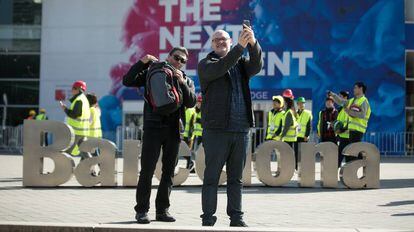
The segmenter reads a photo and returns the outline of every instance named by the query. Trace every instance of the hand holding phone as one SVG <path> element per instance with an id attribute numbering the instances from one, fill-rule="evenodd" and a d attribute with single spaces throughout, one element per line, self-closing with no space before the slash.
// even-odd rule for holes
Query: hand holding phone
<path id="1" fill-rule="evenodd" d="M 61 101 L 59 101 L 60 107 L 63 109 L 67 108 L 66 107 L 66 105 Z"/>
<path id="2" fill-rule="evenodd" d="M 247 34 L 248 43 L 253 47 L 256 42 L 255 36 L 251 26 L 250 20 L 243 20 L 243 29 L 242 34 Z"/>
<path id="3" fill-rule="evenodd" d="M 247 27 L 251 28 L 251 25 L 250 20 L 243 20 L 243 27 L 247 26 Z"/>

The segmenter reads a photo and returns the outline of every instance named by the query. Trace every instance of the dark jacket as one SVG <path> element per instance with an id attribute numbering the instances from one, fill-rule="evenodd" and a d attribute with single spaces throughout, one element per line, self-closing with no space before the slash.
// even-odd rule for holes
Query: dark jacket
<path id="1" fill-rule="evenodd" d="M 69 118 L 75 119 L 81 116 L 82 114 L 82 101 L 77 101 L 74 106 L 72 110 L 68 109 L 70 108 L 65 108 L 64 111 Z M 81 93 L 78 94 L 69 99 L 69 100 L 72 104 L 73 102 Z"/>
<path id="2" fill-rule="evenodd" d="M 325 108 L 325 109 L 321 111 L 319 115 L 318 130 L 319 136 L 320 134 L 321 141 L 328 141 L 333 139 L 336 138 L 336 135 L 333 128 L 335 120 L 336 120 L 338 115 L 338 111 L 334 108 Z"/>
<path id="3" fill-rule="evenodd" d="M 238 44 L 230 50 L 226 56 L 220 58 L 213 52 L 212 52 L 198 64 L 198 73 L 203 99 L 201 110 L 202 110 L 202 121 L 203 129 L 227 129 L 229 122 L 229 117 L 231 106 L 231 99 L 232 87 L 229 73 L 229 69 L 235 65 L 238 65 L 242 76 L 242 89 L 250 126 L 253 127 L 254 123 L 252 108 L 252 104 L 249 83 L 249 79 L 262 70 L 262 51 L 257 41 L 253 47 L 248 45 L 249 54 L 250 58 L 242 57 L 244 48 Z"/>
<path id="4" fill-rule="evenodd" d="M 193 107 L 196 103 L 196 96 L 193 89 L 193 83 L 191 79 L 184 75 L 187 79 L 187 83 L 183 84 L 178 84 L 182 94 L 183 103 L 179 110 L 167 116 L 159 114 L 153 111 L 152 107 L 145 101 L 144 106 L 144 130 L 147 128 L 159 128 L 173 126 L 177 131 L 177 135 L 179 132 L 179 123 L 180 117 L 184 123 L 185 121 L 185 107 L 189 108 Z M 141 61 L 139 61 L 132 66 L 128 72 L 124 75 L 123 80 L 123 84 L 128 87 L 145 87 L 147 74 L 149 67 L 149 63 L 145 64 Z"/>

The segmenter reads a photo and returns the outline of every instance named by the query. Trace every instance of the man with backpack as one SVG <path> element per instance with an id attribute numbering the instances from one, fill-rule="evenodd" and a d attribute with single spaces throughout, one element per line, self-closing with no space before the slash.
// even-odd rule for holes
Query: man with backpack
<path id="1" fill-rule="evenodd" d="M 175 218 L 170 215 L 169 210 L 170 205 L 169 196 L 171 192 L 175 166 L 177 161 L 180 141 L 180 120 L 185 122 L 185 107 L 189 108 L 194 107 L 196 100 L 193 81 L 180 70 L 188 60 L 188 52 L 186 48 L 182 47 L 175 47 L 170 52 L 165 62 L 158 62 L 158 59 L 151 55 L 146 55 L 129 69 L 128 73 L 123 78 L 123 85 L 130 87 L 145 87 L 144 122 L 144 130 L 141 159 L 141 169 L 136 192 L 136 204 L 135 209 L 137 222 L 141 224 L 147 224 L 151 222 L 148 217 L 149 203 L 151 191 L 152 179 L 160 153 L 162 147 L 162 175 L 158 189 L 156 200 L 156 221 L 174 222 Z"/>

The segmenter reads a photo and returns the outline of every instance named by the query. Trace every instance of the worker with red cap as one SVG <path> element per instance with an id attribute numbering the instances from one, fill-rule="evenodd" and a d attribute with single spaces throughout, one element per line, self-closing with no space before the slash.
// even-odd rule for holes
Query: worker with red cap
<path id="1" fill-rule="evenodd" d="M 89 136 L 89 132 L 90 124 L 89 126 L 90 114 L 90 107 L 89 102 L 85 94 L 87 87 L 85 81 L 75 81 L 72 86 L 72 97 L 69 101 L 72 103 L 68 109 L 64 103 L 60 102 L 60 106 L 65 113 L 67 117 L 67 124 L 73 128 L 75 136 L 75 142 L 72 147 L 68 149 L 68 153 L 75 155 L 80 155 L 82 160 L 90 156 L 90 154 L 78 151 L 78 147 L 82 142 L 86 140 L 87 136 Z"/>
<path id="2" fill-rule="evenodd" d="M 291 89 L 285 89 L 282 95 L 284 99 L 285 103 L 285 112 L 282 119 L 282 129 L 280 135 L 279 135 L 282 140 L 283 141 L 287 143 L 295 150 L 296 164 L 296 170 L 298 166 L 297 163 L 298 158 L 297 145 L 297 134 L 298 136 L 297 129 L 298 125 L 296 117 L 296 112 L 294 104 L 294 97 L 293 93 Z"/>

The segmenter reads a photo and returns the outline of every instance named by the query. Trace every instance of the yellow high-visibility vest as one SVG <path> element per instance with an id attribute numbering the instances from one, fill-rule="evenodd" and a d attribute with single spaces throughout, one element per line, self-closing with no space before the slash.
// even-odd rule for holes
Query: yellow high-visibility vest
<path id="1" fill-rule="evenodd" d="M 288 114 L 291 114 L 292 116 L 293 123 L 290 127 L 289 125 L 289 129 L 286 134 L 282 139 L 282 141 L 287 142 L 296 142 L 297 140 L 297 125 L 298 127 L 297 121 L 293 113 L 292 114 L 292 110 L 288 109 L 283 116 L 282 125 L 282 130 L 286 125 L 286 119 Z"/>
<path id="2" fill-rule="evenodd" d="M 275 136 L 275 134 L 279 129 L 282 125 L 282 122 L 285 111 L 279 111 L 275 113 L 274 115 L 272 111 L 269 111 L 268 116 L 268 123 L 267 134 L 266 139 L 270 140 L 271 139 L 278 141 L 280 141 L 280 137 L 279 136 Z"/>
<path id="3" fill-rule="evenodd" d="M 344 138 L 347 139 L 349 138 L 349 134 L 348 123 L 349 117 L 347 113 L 346 113 L 344 108 L 342 108 L 338 114 L 337 119 L 339 121 L 343 123 L 344 127 L 344 128 L 348 128 L 344 132 L 337 134 L 340 138 Z"/>
<path id="4" fill-rule="evenodd" d="M 355 105 L 359 107 L 361 107 L 364 102 L 366 101 L 368 108 L 366 114 L 364 118 L 360 118 L 349 116 L 348 130 L 352 131 L 356 131 L 364 133 L 366 132 L 368 126 L 368 122 L 371 114 L 371 109 L 368 100 L 365 96 L 363 96 L 357 99 L 355 98 L 350 99 L 347 107 L 349 108 L 353 105 Z"/>
<path id="5" fill-rule="evenodd" d="M 35 118 L 35 120 L 46 120 L 46 114 L 42 113 L 40 114 L 38 114 Z"/>
<path id="6" fill-rule="evenodd" d="M 194 126 L 194 135 L 198 137 L 201 137 L 203 133 L 203 130 L 201 122 L 201 111 L 197 113 L 196 114 L 196 118 Z"/>
<path id="7" fill-rule="evenodd" d="M 82 136 L 89 136 L 89 132 L 90 124 L 89 119 L 90 121 L 90 110 L 89 103 L 86 97 L 83 93 L 80 93 L 72 103 L 69 109 L 72 111 L 77 101 L 83 102 L 82 103 L 82 111 L 81 116 L 74 119 L 70 117 L 67 118 L 67 124 L 71 126 L 73 128 L 75 135 Z"/>
<path id="8" fill-rule="evenodd" d="M 311 111 L 307 110 L 303 110 L 303 112 L 299 115 L 298 120 L 297 118 L 299 128 L 298 129 L 298 136 L 296 137 L 305 138 L 306 132 L 307 134 L 306 128 L 307 130 L 307 125 L 310 120 L 311 123 L 312 119 L 312 115 Z"/>
<path id="9" fill-rule="evenodd" d="M 90 121 L 89 136 L 91 137 L 98 138 L 102 138 L 102 133 L 101 122 L 100 118 L 101 114 L 100 109 L 95 107 L 91 107 L 90 110 L 91 118 L 90 116 Z"/>
<path id="10" fill-rule="evenodd" d="M 185 122 L 186 120 L 184 131 L 184 136 L 185 138 L 189 138 L 190 140 L 194 138 L 194 128 L 191 128 L 191 126 L 194 126 L 195 121 L 195 117 L 196 111 L 195 113 L 195 108 L 187 108 L 185 112 Z M 190 130 L 193 129 L 192 131 Z"/>

